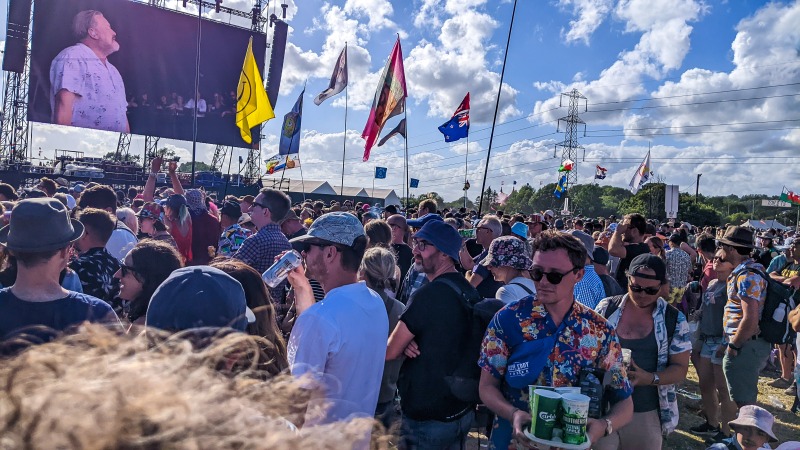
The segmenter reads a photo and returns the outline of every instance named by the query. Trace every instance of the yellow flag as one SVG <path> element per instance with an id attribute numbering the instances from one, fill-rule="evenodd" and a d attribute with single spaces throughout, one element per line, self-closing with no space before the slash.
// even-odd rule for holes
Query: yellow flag
<path id="1" fill-rule="evenodd" d="M 248 143 L 252 143 L 251 128 L 276 117 L 263 85 L 263 81 L 259 72 L 252 50 L 252 38 L 251 36 L 248 46 L 238 86 L 237 99 L 236 125 L 240 128 L 242 139 Z"/>

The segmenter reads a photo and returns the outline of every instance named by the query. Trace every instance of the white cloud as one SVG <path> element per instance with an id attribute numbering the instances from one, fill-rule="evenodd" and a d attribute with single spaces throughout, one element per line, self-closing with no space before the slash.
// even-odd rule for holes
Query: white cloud
<path id="1" fill-rule="evenodd" d="M 565 34 L 562 29 L 562 34 L 568 43 L 580 41 L 589 46 L 589 38 L 602 23 L 612 8 L 612 0 L 560 0 L 558 5 L 564 8 L 571 6 L 573 15 L 578 15 L 578 18 L 569 22 L 569 29 Z"/>

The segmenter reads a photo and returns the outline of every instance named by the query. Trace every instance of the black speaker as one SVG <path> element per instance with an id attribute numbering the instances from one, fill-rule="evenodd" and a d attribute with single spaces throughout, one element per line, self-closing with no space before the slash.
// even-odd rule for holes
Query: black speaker
<path id="1" fill-rule="evenodd" d="M 274 18 L 274 29 L 267 83 L 267 95 L 274 110 L 277 100 L 280 86 L 288 32 L 288 24 L 280 19 Z"/>
<path id="2" fill-rule="evenodd" d="M 32 6 L 32 0 L 10 0 L 8 12 L 7 32 L 4 53 L 2 70 L 20 73 L 24 71 L 27 50 L 30 18 Z"/>

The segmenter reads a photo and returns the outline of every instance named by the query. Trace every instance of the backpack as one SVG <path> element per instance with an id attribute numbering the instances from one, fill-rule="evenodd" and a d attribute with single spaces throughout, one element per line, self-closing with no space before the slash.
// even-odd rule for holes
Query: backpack
<path id="1" fill-rule="evenodd" d="M 673 306 L 668 304 L 665 313 L 665 323 L 667 331 L 668 341 L 671 343 L 677 323 L 678 319 L 679 310 Z M 609 304 L 604 313 L 603 312 L 603 317 L 607 319 L 618 309 L 622 301 L 623 295 L 619 295 L 615 296 L 609 297 Z"/>
<path id="2" fill-rule="evenodd" d="M 795 339 L 795 334 L 789 323 L 789 314 L 796 306 L 793 298 L 795 291 L 770 277 L 761 271 L 750 268 L 747 268 L 735 274 L 737 275 L 745 271 L 755 272 L 765 280 L 767 284 L 767 290 L 762 313 L 759 322 L 759 337 L 772 344 L 783 344 L 791 342 Z"/>
<path id="3" fill-rule="evenodd" d="M 487 313 L 485 303 L 475 288 L 464 290 L 452 280 L 446 279 L 440 277 L 433 282 L 442 282 L 459 294 L 462 306 L 467 310 L 468 323 L 465 328 L 466 342 L 462 350 L 455 370 L 444 378 L 451 392 L 456 399 L 468 403 L 476 404 L 481 403 L 478 391 L 481 370 L 477 363 L 480 355 L 481 344 L 487 327 L 493 316 Z M 490 309 L 499 310 L 503 305 L 501 301 L 499 306 L 491 303 Z"/>

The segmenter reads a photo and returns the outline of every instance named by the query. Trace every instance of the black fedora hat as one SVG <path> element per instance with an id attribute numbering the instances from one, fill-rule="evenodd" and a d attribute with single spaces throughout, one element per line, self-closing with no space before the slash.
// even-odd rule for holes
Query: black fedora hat
<path id="1" fill-rule="evenodd" d="M 45 252 L 63 248 L 83 235 L 84 227 L 82 223 L 77 220 L 69 218 L 66 206 L 56 199 L 50 198 L 37 198 L 20 201 L 12 210 L 9 224 L 0 230 L 0 243 L 4 244 L 9 250 L 25 252 Z"/>
<path id="2" fill-rule="evenodd" d="M 729 226 L 726 230 L 723 237 L 718 239 L 720 243 L 736 247 L 750 248 L 754 248 L 753 240 L 754 236 L 754 232 L 750 229 L 739 226 Z"/>

